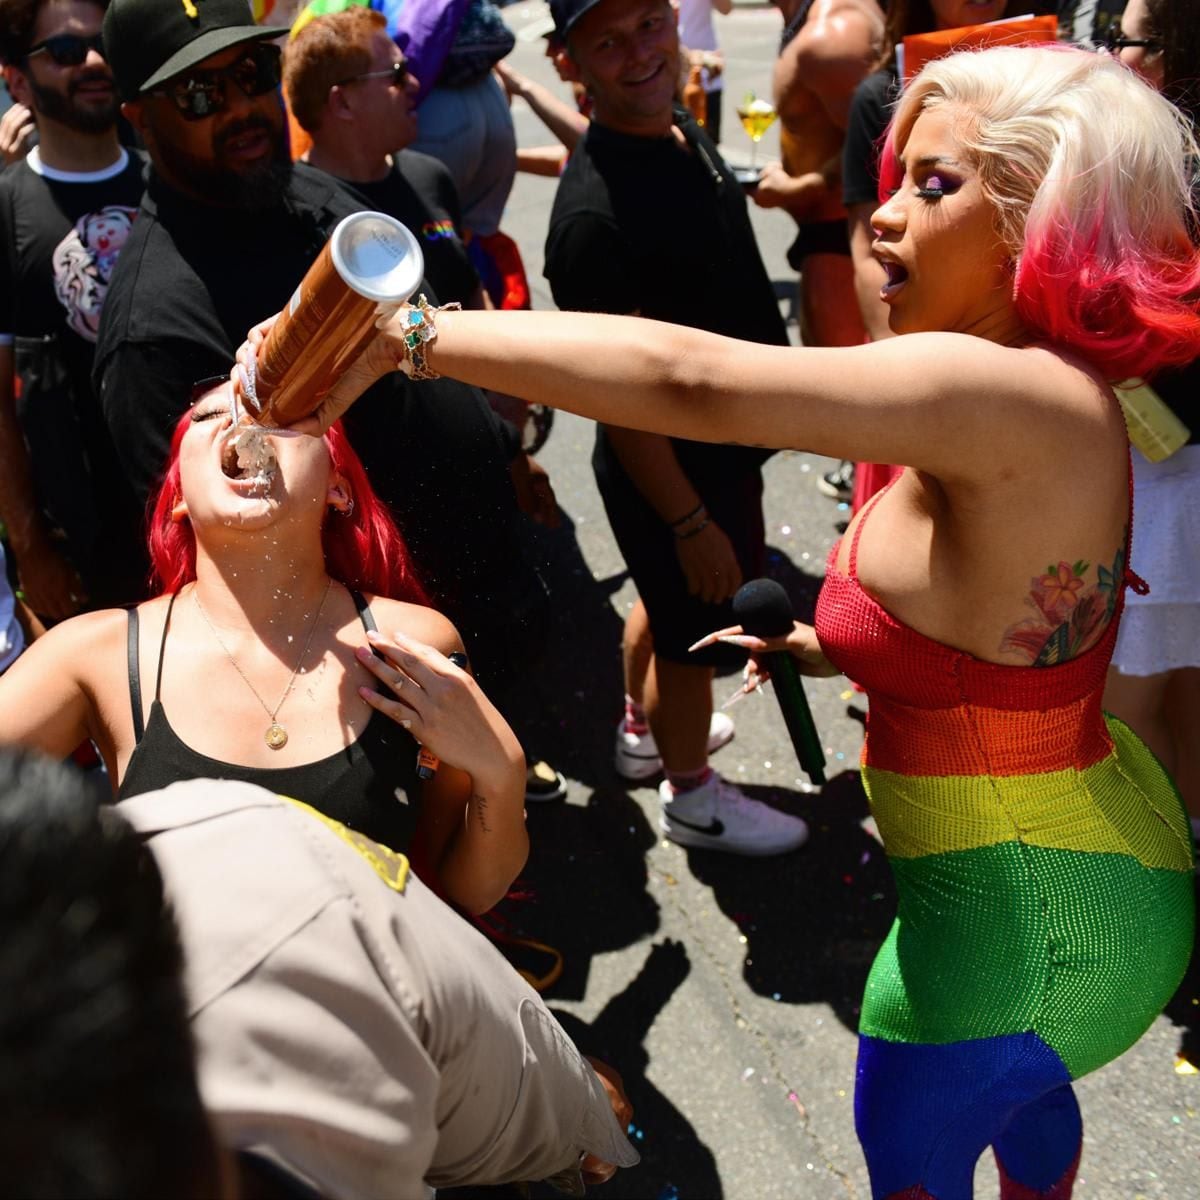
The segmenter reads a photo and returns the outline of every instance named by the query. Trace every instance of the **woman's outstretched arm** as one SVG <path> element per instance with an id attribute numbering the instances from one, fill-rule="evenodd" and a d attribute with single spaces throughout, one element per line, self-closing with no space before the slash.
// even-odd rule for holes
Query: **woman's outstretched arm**
<path id="1" fill-rule="evenodd" d="M 440 374 L 624 427 L 704 441 L 802 449 L 838 458 L 908 464 L 940 477 L 982 482 L 1021 467 L 1041 467 L 1061 456 L 1064 447 L 1088 449 L 1088 422 L 1099 439 L 1111 436 L 1111 407 L 1102 384 L 1047 350 L 1009 348 L 976 336 L 947 333 L 915 334 L 853 348 L 785 348 L 749 343 L 646 319 L 591 314 L 528 312 L 450 312 L 437 314 L 438 340 L 428 349 L 430 366 Z M 328 397 L 318 417 L 323 427 L 336 418 L 369 384 L 399 363 L 409 310 L 402 308 Z"/>

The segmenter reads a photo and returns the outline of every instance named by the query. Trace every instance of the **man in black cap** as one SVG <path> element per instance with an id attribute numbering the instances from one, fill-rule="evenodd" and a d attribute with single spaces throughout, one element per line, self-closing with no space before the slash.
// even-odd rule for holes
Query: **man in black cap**
<path id="1" fill-rule="evenodd" d="M 740 187 L 703 130 L 674 101 L 680 73 L 680 49 L 674 11 L 668 0 L 552 0 L 551 7 L 566 48 L 565 67 L 594 98 L 593 122 L 567 165 L 554 203 L 544 270 L 560 309 L 639 314 L 749 340 L 786 345 L 786 330 L 757 248 Z M 738 653 L 723 645 L 692 654 L 688 648 L 706 632 L 732 624 L 729 602 L 742 580 L 763 573 L 762 452 L 745 448 L 711 446 L 611 427 L 600 427 L 593 461 L 606 511 L 640 596 L 625 625 L 626 716 L 616 733 L 616 769 L 630 780 L 666 775 L 659 789 L 662 831 L 676 842 L 749 855 L 777 854 L 798 847 L 808 835 L 802 820 L 751 800 L 709 768 L 708 754 L 732 737 L 732 722 L 712 705 L 713 669 Z"/>
<path id="2" fill-rule="evenodd" d="M 136 490 L 147 497 L 157 485 L 167 461 L 171 437 L 195 381 L 228 372 L 249 327 L 283 307 L 339 220 L 366 207 L 328 174 L 290 161 L 280 97 L 280 50 L 271 41 L 287 30 L 253 25 L 247 0 L 113 0 L 104 16 L 104 44 L 127 116 L 144 139 L 152 164 L 138 221 L 112 283 L 96 353 L 96 380 L 107 420 Z M 344 424 L 375 488 L 394 510 L 433 602 L 460 627 L 480 681 L 491 689 L 517 674 L 545 621 L 545 592 L 535 571 L 526 566 L 516 527 L 519 518 L 508 464 L 524 460 L 478 390 L 446 380 L 414 385 L 399 374 L 372 389 Z"/>
<path id="3" fill-rule="evenodd" d="M 0 508 L 27 603 L 44 620 L 60 620 L 90 607 L 104 607 L 143 599 L 148 568 L 142 511 L 125 482 L 91 385 L 91 366 L 99 319 L 113 267 L 131 226 L 143 188 L 141 159 L 120 145 L 117 128 L 118 98 L 100 47 L 103 0 L 0 0 L 0 52 L 8 91 L 35 116 L 40 143 L 0 176 Z"/>

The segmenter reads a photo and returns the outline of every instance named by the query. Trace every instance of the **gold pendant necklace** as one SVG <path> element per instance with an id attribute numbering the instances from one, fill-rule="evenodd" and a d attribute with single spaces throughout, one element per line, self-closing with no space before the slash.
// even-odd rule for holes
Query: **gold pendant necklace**
<path id="1" fill-rule="evenodd" d="M 193 590 L 193 597 L 196 607 L 218 644 L 242 679 L 268 715 L 270 723 L 264 734 L 264 740 L 269 748 L 280 751 L 289 741 L 287 730 L 277 719 L 279 712 L 292 690 L 297 675 L 309 649 L 332 583 L 329 579 L 306 639 L 283 693 L 274 708 L 270 709 L 226 645 L 200 602 L 198 588 Z"/>

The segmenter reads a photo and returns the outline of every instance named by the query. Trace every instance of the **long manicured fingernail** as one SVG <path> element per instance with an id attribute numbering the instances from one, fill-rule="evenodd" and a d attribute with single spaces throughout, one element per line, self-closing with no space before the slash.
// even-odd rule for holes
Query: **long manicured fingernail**
<path id="1" fill-rule="evenodd" d="M 699 649 L 712 644 L 716 640 L 714 635 L 708 635 L 688 647 L 688 653 L 694 652 Z"/>
<path id="2" fill-rule="evenodd" d="M 732 645 L 749 650 L 761 650 L 766 649 L 766 645 L 761 639 L 748 635 L 722 635 L 715 640 L 723 643 Z"/>
<path id="3" fill-rule="evenodd" d="M 376 659 L 373 653 L 368 647 L 360 646 L 355 649 L 356 657 L 365 663 L 368 663 Z"/>

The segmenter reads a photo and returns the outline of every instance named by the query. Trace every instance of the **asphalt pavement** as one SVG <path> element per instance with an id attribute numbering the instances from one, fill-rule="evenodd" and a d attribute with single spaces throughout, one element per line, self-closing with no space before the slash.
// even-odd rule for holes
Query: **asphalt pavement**
<path id="1" fill-rule="evenodd" d="M 829 762 L 829 783 L 813 790 L 797 766 L 773 698 L 754 696 L 732 708 L 738 735 L 713 763 L 751 794 L 807 819 L 813 833 L 806 848 L 778 859 L 752 860 L 681 848 L 658 835 L 656 790 L 622 784 L 611 764 L 613 731 L 621 709 L 620 632 L 635 594 L 607 526 L 590 468 L 591 424 L 561 412 L 540 458 L 549 470 L 567 520 L 559 532 L 536 539 L 558 613 L 546 664 L 528 677 L 520 724 L 531 748 L 553 761 L 570 780 L 567 801 L 530 809 L 529 898 L 507 910 L 517 932 L 560 949 L 566 967 L 546 998 L 586 1051 L 607 1058 L 623 1072 L 636 1111 L 632 1136 L 644 1159 L 594 1194 L 652 1200 L 730 1197 L 764 1200 L 868 1200 L 871 1192 L 854 1133 L 852 1102 L 858 1008 L 866 973 L 895 911 L 891 874 L 870 828 L 857 769 L 866 703 L 842 678 L 808 682 L 810 700 Z M 1200 1064 L 1200 973 L 1195 965 L 1176 998 L 1135 1049 L 1077 1086 L 1085 1124 L 1084 1156 L 1075 1195 L 1083 1200 L 1190 1200 L 1200 1195 L 1200 1075 L 1188 1072 L 1181 1048 Z M 849 513 L 813 486 L 830 461 L 802 453 L 781 453 L 765 469 L 770 572 L 788 587 L 800 616 L 809 618 L 828 550 Z M 724 152 L 731 163 L 748 163 L 751 150 L 732 109 L 746 90 L 767 95 L 782 20 L 773 7 L 740 5 L 717 25 L 728 62 Z M 556 181 L 519 177 L 503 227 L 522 247 L 538 309 L 554 307 L 541 272 L 543 244 Z M 751 210 L 765 260 L 788 312 L 795 278 L 784 257 L 794 229 L 785 214 Z M 518 41 L 514 66 L 549 86 L 560 87 L 538 40 Z M 552 141 L 531 112 L 518 102 L 513 112 L 521 146 Z M 540 0 L 523 0 L 504 11 L 517 32 L 546 11 Z M 977 1200 L 993 1200 L 998 1190 L 993 1163 L 985 1156 L 977 1172 Z M 777 154 L 777 129 L 760 146 L 760 162 Z M 527 950 L 523 965 L 539 971 L 549 960 Z M 718 699 L 733 691 L 737 678 L 718 680 Z"/>

